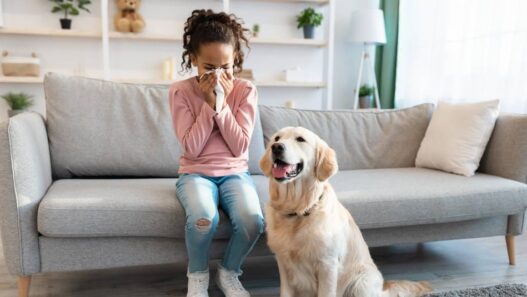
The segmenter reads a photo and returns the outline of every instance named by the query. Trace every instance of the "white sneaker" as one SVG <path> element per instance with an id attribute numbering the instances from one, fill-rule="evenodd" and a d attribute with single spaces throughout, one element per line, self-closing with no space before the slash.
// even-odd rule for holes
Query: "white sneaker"
<path id="1" fill-rule="evenodd" d="M 244 289 L 238 278 L 239 274 L 232 271 L 227 270 L 220 265 L 219 264 L 216 280 L 218 286 L 225 295 L 227 297 L 250 297 L 249 292 Z"/>
<path id="2" fill-rule="evenodd" d="M 209 271 L 205 272 L 187 273 L 188 281 L 188 286 L 187 297 L 208 297 L 209 276 Z"/>

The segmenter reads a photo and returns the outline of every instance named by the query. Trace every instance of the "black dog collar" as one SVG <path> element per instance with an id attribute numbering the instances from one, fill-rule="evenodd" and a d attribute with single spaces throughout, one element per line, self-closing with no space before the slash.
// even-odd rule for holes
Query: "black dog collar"
<path id="1" fill-rule="evenodd" d="M 288 217 L 302 216 L 305 217 L 310 215 L 312 211 L 318 204 L 322 199 L 323 198 L 323 194 L 321 194 L 317 202 L 316 202 L 310 207 L 301 214 L 301 215 L 295 212 L 287 214 L 285 215 Z"/>

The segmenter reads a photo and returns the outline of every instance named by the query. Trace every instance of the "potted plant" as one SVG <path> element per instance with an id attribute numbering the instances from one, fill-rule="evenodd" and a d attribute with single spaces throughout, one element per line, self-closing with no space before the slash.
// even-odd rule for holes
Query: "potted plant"
<path id="1" fill-rule="evenodd" d="M 258 24 L 254 24 L 252 28 L 252 33 L 253 37 L 256 37 L 257 39 L 260 29 L 260 25 Z"/>
<path id="2" fill-rule="evenodd" d="M 359 92 L 359 108 L 370 108 L 373 100 L 373 95 L 375 91 L 375 87 L 365 84 L 360 87 Z"/>
<path id="3" fill-rule="evenodd" d="M 299 29 L 303 27 L 304 38 L 309 39 L 314 38 L 314 28 L 321 25 L 323 19 L 323 15 L 321 13 L 317 13 L 313 8 L 310 7 L 303 10 L 297 17 L 297 28 Z"/>
<path id="4" fill-rule="evenodd" d="M 81 9 L 89 13 L 91 12 L 86 6 L 92 3 L 90 0 L 48 0 L 54 3 L 54 7 L 52 9 L 51 13 L 63 12 L 65 17 L 60 19 L 61 27 L 63 29 L 70 29 L 72 20 L 68 18 L 68 15 L 75 16 L 79 15 Z"/>
<path id="5" fill-rule="evenodd" d="M 2 95 L 2 97 L 7 103 L 10 107 L 10 110 L 8 110 L 8 116 L 11 117 L 17 114 L 22 112 L 27 108 L 33 105 L 33 103 L 32 96 L 25 93 L 13 93 L 11 92 L 6 94 Z"/>

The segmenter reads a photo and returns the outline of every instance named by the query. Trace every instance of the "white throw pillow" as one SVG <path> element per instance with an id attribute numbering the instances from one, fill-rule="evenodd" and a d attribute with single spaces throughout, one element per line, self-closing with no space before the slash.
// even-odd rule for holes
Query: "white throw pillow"
<path id="1" fill-rule="evenodd" d="M 473 176 L 478 167 L 481 159 L 491 135 L 497 118 L 499 113 L 499 100 L 492 100 L 483 102 L 463 104 L 451 104 L 440 101 L 432 116 L 432 118 L 420 146 L 416 159 L 416 167 L 422 167 L 436 169 L 466 176 Z"/>

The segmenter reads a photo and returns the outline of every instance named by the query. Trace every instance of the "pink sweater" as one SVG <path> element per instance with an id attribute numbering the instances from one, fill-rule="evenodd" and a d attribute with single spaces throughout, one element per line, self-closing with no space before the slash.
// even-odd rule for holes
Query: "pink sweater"
<path id="1" fill-rule="evenodd" d="M 248 150 L 254 125 L 258 97 L 256 88 L 250 81 L 235 78 L 233 90 L 226 99 L 227 105 L 218 113 L 207 104 L 200 90 L 196 76 L 191 78 L 173 83 L 169 91 L 169 104 L 175 133 L 184 151 L 180 159 L 179 173 L 198 173 L 210 176 L 223 176 L 248 170 Z"/>

